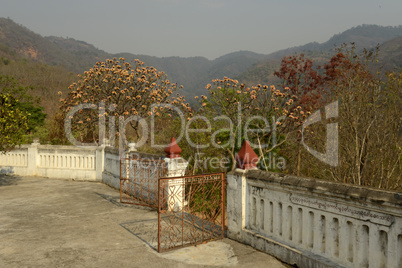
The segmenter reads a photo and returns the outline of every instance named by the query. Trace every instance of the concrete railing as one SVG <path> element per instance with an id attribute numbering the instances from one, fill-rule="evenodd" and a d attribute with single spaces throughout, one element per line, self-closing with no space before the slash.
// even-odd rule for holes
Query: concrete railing
<path id="1" fill-rule="evenodd" d="M 100 180 L 97 173 L 97 167 L 102 166 L 101 160 L 103 153 L 103 148 L 99 147 L 85 147 L 42 145 L 36 143 L 29 145 L 23 145 L 5 154 L 0 154 L 0 173 L 11 174 L 25 176 L 40 176 L 54 178 L 74 179 L 83 180 Z"/>
<path id="2" fill-rule="evenodd" d="M 118 149 L 109 147 L 106 147 L 104 151 L 104 160 L 102 174 L 102 181 L 108 185 L 116 189 L 120 189 L 120 158 Z"/>
<path id="3" fill-rule="evenodd" d="M 343 184 L 291 176 L 286 176 L 254 169 L 246 170 L 237 169 L 227 175 L 228 186 L 227 193 L 228 237 L 247 244 L 273 255 L 290 264 L 296 264 L 300 267 L 388 267 L 392 268 L 402 267 L 402 195 L 398 193 Z"/>
<path id="4" fill-rule="evenodd" d="M 104 148 L 104 160 L 102 172 L 102 182 L 114 188 L 119 189 L 120 187 L 120 157 L 119 150 L 115 148 L 109 147 Z M 143 159 L 164 159 L 164 156 L 150 154 L 138 152 L 128 152 L 127 157 L 131 157 Z M 170 169 L 174 169 L 172 165 Z"/>
<path id="5" fill-rule="evenodd" d="M 118 149 L 110 147 L 104 147 L 92 146 L 84 147 L 70 146 L 48 145 L 42 145 L 38 143 L 31 143 L 33 144 L 19 146 L 13 150 L 6 153 L 0 153 L 0 174 L 9 174 L 23 176 L 38 176 L 54 178 L 100 181 L 116 189 L 120 189 L 120 153 Z M 165 161 L 168 171 L 167 177 L 180 176 L 184 175 L 188 163 L 182 157 L 172 158 L 163 156 L 137 152 L 132 151 L 124 152 L 124 157 L 131 157 L 143 159 L 159 159 Z"/>
<path id="6" fill-rule="evenodd" d="M 28 147 L 30 146 L 21 146 L 21 147 L 14 150 L 5 154 L 0 152 L 0 173 L 7 174 L 16 174 L 24 176 L 31 172 L 32 171 L 28 172 Z M 33 165 L 30 162 L 31 166 Z"/>

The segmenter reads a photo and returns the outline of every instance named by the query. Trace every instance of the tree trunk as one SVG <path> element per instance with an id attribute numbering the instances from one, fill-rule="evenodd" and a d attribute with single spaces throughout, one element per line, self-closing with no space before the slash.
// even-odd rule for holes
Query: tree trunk
<path id="1" fill-rule="evenodd" d="M 300 172 L 301 160 L 301 147 L 299 142 L 298 147 L 297 162 L 297 176 L 300 176 Z"/>

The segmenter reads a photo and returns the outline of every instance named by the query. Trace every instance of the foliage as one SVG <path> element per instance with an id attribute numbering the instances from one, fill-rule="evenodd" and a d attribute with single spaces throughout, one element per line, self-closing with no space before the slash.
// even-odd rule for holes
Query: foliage
<path id="1" fill-rule="evenodd" d="M 27 116 L 30 114 L 27 114 L 23 111 L 20 110 L 20 106 L 18 101 L 14 97 L 9 94 L 0 93 L 0 152 L 8 151 L 12 149 L 17 145 L 21 144 L 24 135 L 28 129 Z"/>
<path id="2" fill-rule="evenodd" d="M 321 70 L 320 87 L 325 89 L 322 101 L 327 103 L 337 101 L 339 105 L 338 117 L 321 121 L 306 128 L 311 131 L 304 138 L 306 144 L 318 151 L 325 151 L 326 134 L 326 123 L 338 123 L 338 149 L 339 165 L 335 167 L 318 162 L 316 158 L 305 151 L 300 152 L 300 143 L 285 143 L 285 150 L 289 159 L 289 163 L 287 172 L 324 179 L 330 179 L 341 182 L 391 189 L 401 189 L 401 164 L 402 148 L 400 136 L 401 125 L 400 112 L 402 76 L 402 72 L 390 72 L 383 76 L 377 62 L 378 50 L 366 51 L 357 54 L 354 44 L 350 46 L 343 45 L 331 59 Z M 311 76 L 307 79 L 314 79 L 316 74 L 306 73 L 301 70 L 296 70 L 301 75 Z"/>
<path id="3" fill-rule="evenodd" d="M 32 87 L 26 87 L 19 85 L 15 78 L 8 76 L 0 75 L 0 94 L 6 94 L 12 96 L 15 101 L 12 106 L 16 106 L 21 113 L 26 116 L 24 118 L 28 127 L 24 134 L 31 134 L 35 132 L 39 129 L 43 127 L 45 121 L 46 115 L 43 111 L 45 109 L 39 105 L 40 99 L 32 97 L 29 92 L 33 90 Z"/>
<path id="4" fill-rule="evenodd" d="M 198 183 L 192 183 L 188 186 L 186 190 L 188 197 L 188 207 L 192 213 L 196 212 L 200 213 L 203 219 L 207 219 L 208 221 L 215 222 L 222 213 L 220 204 L 222 198 L 223 198 L 222 194 L 221 181 L 216 181 L 218 182 L 213 181 L 213 182 L 197 184 Z"/>
<path id="5" fill-rule="evenodd" d="M 360 54 L 355 53 L 354 47 L 342 46 L 326 67 L 327 73 L 331 73 L 334 77 L 330 84 L 333 99 L 340 100 L 339 115 L 340 163 L 338 167 L 329 170 L 331 175 L 335 180 L 361 185 L 392 189 L 401 188 L 401 168 L 402 146 L 400 135 L 401 126 L 400 113 L 402 77 L 402 72 L 388 73 L 383 79 L 380 72 L 369 71 L 376 65 L 377 53 L 372 51 L 365 51 Z"/>
<path id="6" fill-rule="evenodd" d="M 288 87 L 292 93 L 297 96 L 296 105 L 301 106 L 307 112 L 311 112 L 319 108 L 322 103 L 322 94 L 324 85 L 326 81 L 325 77 L 321 74 L 321 66 L 315 66 L 312 60 L 304 56 L 304 54 L 299 54 L 301 55 L 287 56 L 282 59 L 280 70 L 273 73 L 275 76 L 281 79 L 281 85 L 284 87 Z M 301 155 L 302 148 L 300 142 L 302 137 L 300 131 L 290 137 L 298 144 L 297 148 L 291 148 L 292 151 L 297 150 L 297 175 L 300 175 Z"/>
<path id="7" fill-rule="evenodd" d="M 274 72 L 274 75 L 281 79 L 282 83 L 281 82 L 282 87 L 289 87 L 292 93 L 298 97 L 296 103 L 298 105 L 302 105 L 307 111 L 312 111 L 319 107 L 322 93 L 322 87 L 325 82 L 324 78 L 320 73 L 321 66 L 315 67 L 312 60 L 304 56 L 304 54 L 299 55 L 283 57 L 280 69 L 281 70 Z"/>
<path id="8" fill-rule="evenodd" d="M 4 51 L 4 59 L 8 61 L 7 65 L 0 63 L 0 74 L 3 76 L 13 77 L 16 83 L 21 86 L 27 88 L 27 92 L 35 99 L 40 99 L 40 106 L 44 107 L 44 112 L 48 115 L 47 118 L 52 118 L 58 110 L 58 103 L 59 97 L 57 92 L 67 92 L 68 86 L 76 79 L 76 75 L 68 71 L 64 68 L 60 66 L 50 66 L 44 63 L 32 60 L 25 59 L 13 54 L 11 51 Z M 1 46 L 0 48 L 0 56 L 1 54 Z"/>
<path id="9" fill-rule="evenodd" d="M 198 154 L 202 151 L 204 158 L 215 156 L 224 157 L 229 157 L 231 166 L 226 168 L 233 170 L 236 164 L 235 155 L 240 148 L 245 139 L 249 140 L 253 147 L 259 150 L 257 152 L 260 158 L 262 167 L 268 169 L 266 158 L 269 152 L 274 150 L 283 143 L 286 138 L 286 134 L 296 130 L 303 120 L 308 114 L 304 112 L 301 106 L 295 104 L 296 96 L 292 94 L 289 88 L 285 88 L 281 91 L 272 86 L 260 85 L 248 87 L 235 80 L 226 77 L 223 79 L 216 79 L 206 86 L 209 92 L 209 96 L 195 97 L 199 100 L 201 108 L 196 115 L 203 117 L 193 117 L 193 121 L 196 127 L 211 131 L 196 132 L 189 135 L 191 140 L 201 142 L 193 146 Z M 207 122 L 213 122 L 209 128 Z M 282 133 L 285 135 L 281 136 L 277 133 Z M 207 143 L 209 140 L 211 144 Z"/>
<path id="10" fill-rule="evenodd" d="M 80 108 L 75 115 L 71 115 L 72 125 L 71 130 L 78 140 L 85 142 L 99 142 L 99 120 L 104 120 L 104 122 L 109 128 L 114 127 L 117 135 L 121 134 L 122 130 L 119 125 L 119 121 L 129 120 L 130 125 L 132 129 L 132 139 L 141 139 L 141 120 L 150 118 L 151 115 L 160 116 L 165 113 L 171 116 L 172 107 L 168 105 L 173 105 L 181 107 L 185 110 L 190 110 L 189 103 L 186 104 L 184 97 L 178 94 L 174 97 L 172 97 L 173 92 L 177 90 L 177 84 L 171 83 L 163 72 L 159 72 L 153 67 L 145 67 L 143 62 L 136 60 L 133 68 L 123 57 L 118 60 L 115 58 L 106 60 L 106 62 L 98 62 L 89 70 L 80 75 L 80 80 L 76 83 L 70 84 L 68 96 L 60 99 L 61 105 L 57 120 L 59 127 L 59 135 L 63 134 L 64 121 L 68 112 L 79 105 L 86 104 L 94 104 L 98 109 L 88 109 Z"/>

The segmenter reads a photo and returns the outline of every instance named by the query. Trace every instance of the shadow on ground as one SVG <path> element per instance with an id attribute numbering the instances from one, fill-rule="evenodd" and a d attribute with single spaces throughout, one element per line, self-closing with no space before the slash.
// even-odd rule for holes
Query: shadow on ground
<path id="1" fill-rule="evenodd" d="M 145 220 L 129 222 L 120 224 L 120 226 L 121 226 L 129 232 L 134 235 L 145 243 L 151 248 L 157 251 L 158 241 L 158 221 L 156 218 L 154 219 Z"/>
<path id="2" fill-rule="evenodd" d="M 15 185 L 22 179 L 19 177 L 13 176 L 2 174 L 0 174 L 0 187 L 2 186 L 6 186 Z"/>
<path id="3" fill-rule="evenodd" d="M 156 209 L 148 206 L 145 206 L 127 203 L 121 203 L 120 201 L 120 197 L 117 195 L 108 195 L 95 192 L 97 195 L 108 201 L 116 206 L 121 207 L 130 207 L 132 208 L 145 210 L 152 211 L 157 211 Z"/>
<path id="4" fill-rule="evenodd" d="M 120 224 L 121 228 L 122 227 L 135 236 L 141 240 L 151 248 L 156 251 L 157 251 L 158 234 L 157 229 L 158 231 L 158 224 L 157 217 L 153 219 L 143 220 L 137 221 L 133 221 Z M 133 207 L 134 205 L 129 204 L 121 203 L 120 202 L 119 196 L 107 195 L 96 192 L 96 194 L 118 207 Z M 140 209 L 152 211 L 156 211 L 156 210 L 148 207 L 140 206 L 135 206 L 135 208 Z"/>

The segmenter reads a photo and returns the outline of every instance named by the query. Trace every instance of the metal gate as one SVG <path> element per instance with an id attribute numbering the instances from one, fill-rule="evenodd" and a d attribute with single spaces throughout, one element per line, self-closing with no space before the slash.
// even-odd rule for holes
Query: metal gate
<path id="1" fill-rule="evenodd" d="M 157 208 L 158 206 L 158 178 L 166 176 L 167 172 L 166 164 L 164 160 L 146 159 L 125 158 L 120 160 L 120 202 L 123 203 L 146 206 Z"/>
<path id="2" fill-rule="evenodd" d="M 207 241 L 221 239 L 224 237 L 225 223 L 225 177 L 224 173 L 209 174 L 190 176 L 166 178 L 160 178 L 158 188 L 159 195 L 158 214 L 158 251 L 161 252 L 185 246 L 200 244 Z"/>

